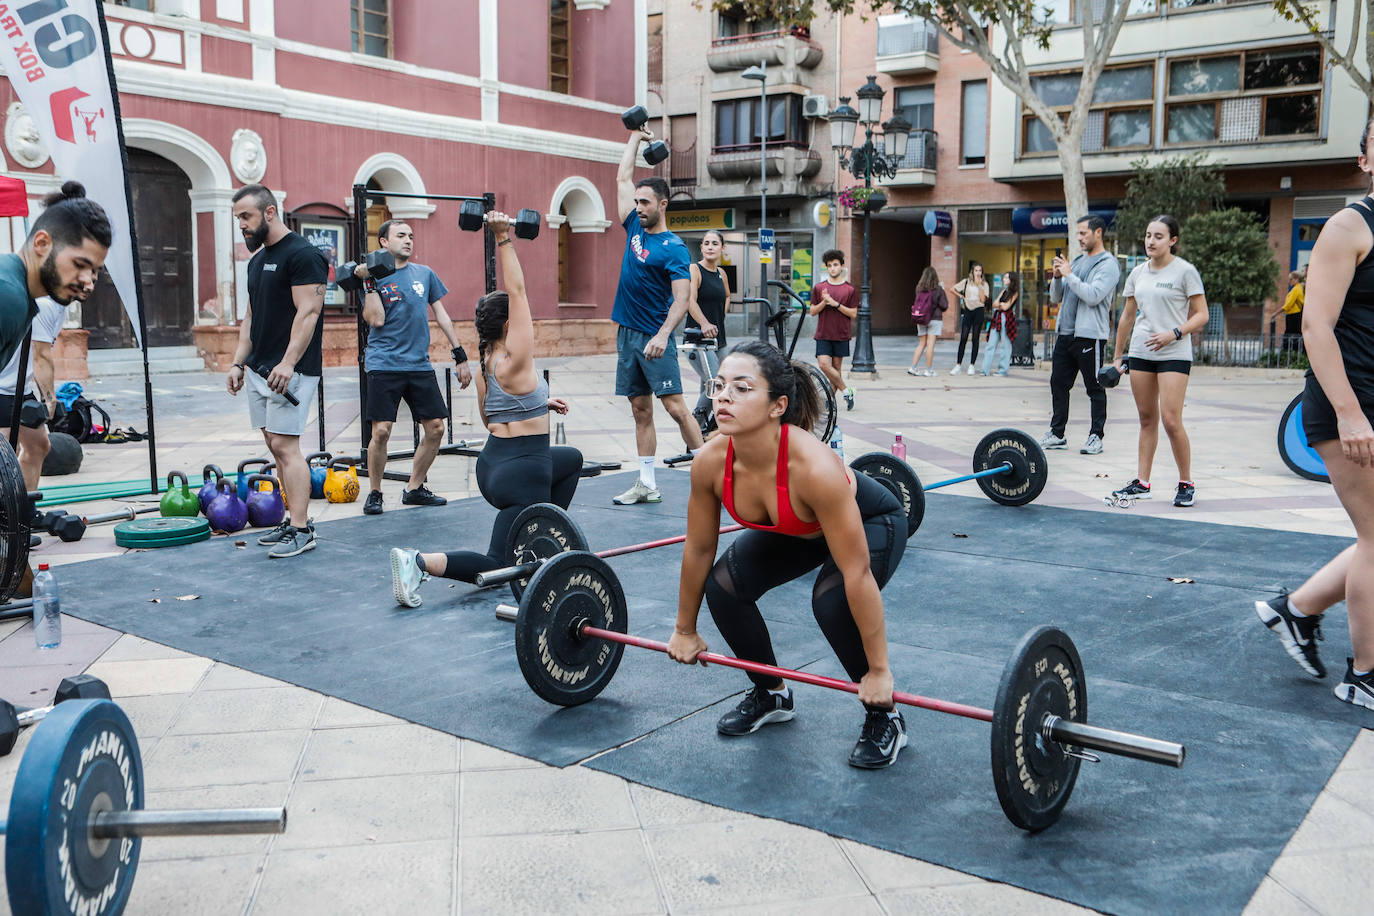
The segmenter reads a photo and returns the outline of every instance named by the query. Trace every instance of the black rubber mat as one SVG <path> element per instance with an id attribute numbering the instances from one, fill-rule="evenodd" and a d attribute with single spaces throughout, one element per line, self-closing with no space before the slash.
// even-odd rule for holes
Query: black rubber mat
<path id="1" fill-rule="evenodd" d="M 862 717 L 852 697 L 800 686 L 796 721 L 741 739 L 720 739 L 713 723 L 748 684 L 738 671 L 678 667 L 659 654 L 628 649 L 614 681 L 595 702 L 560 710 L 535 698 L 517 671 L 510 626 L 492 618 L 494 605 L 511 594 L 433 580 L 421 587 L 426 605 L 413 611 L 394 607 L 386 558 L 390 546 L 482 549 L 493 512 L 479 501 L 324 523 L 317 551 L 291 560 L 271 562 L 251 538 L 239 549 L 233 538 L 63 567 L 64 609 L 74 615 L 549 763 L 579 762 L 681 795 L 797 823 L 1101 910 L 1116 912 L 1237 912 L 1243 908 L 1370 714 L 1336 702 L 1326 682 L 1305 678 L 1257 620 L 1252 603 L 1282 584 L 1294 585 L 1349 542 L 1338 538 L 1035 506 L 1010 510 L 977 498 L 931 493 L 925 523 L 884 593 L 893 666 L 899 688 L 981 706 L 992 706 L 1003 662 L 1023 632 L 1045 622 L 1063 627 L 1077 643 L 1087 672 L 1090 722 L 1186 743 L 1189 757 L 1182 771 L 1114 757 L 1084 767 L 1060 823 L 1031 837 L 1007 823 L 993 794 L 986 724 L 919 710 L 906 710 L 913 743 L 891 770 L 861 773 L 845 765 Z M 684 530 L 686 473 L 659 471 L 663 504 L 620 508 L 608 501 L 630 481 L 627 475 L 584 480 L 572 510 L 597 549 L 667 536 Z M 630 601 L 631 632 L 666 639 L 674 617 L 680 548 L 673 546 L 612 559 Z M 808 576 L 761 601 L 781 664 L 841 675 L 809 612 Z M 1322 653 L 1337 670 L 1348 646 L 1343 608 L 1330 613 Z M 727 651 L 703 611 L 703 630 L 715 650 Z"/>

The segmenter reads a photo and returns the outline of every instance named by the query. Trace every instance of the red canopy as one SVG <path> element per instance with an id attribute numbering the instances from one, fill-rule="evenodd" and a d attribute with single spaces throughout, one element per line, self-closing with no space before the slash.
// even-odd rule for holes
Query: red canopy
<path id="1" fill-rule="evenodd" d="M 28 199 L 25 184 L 22 180 L 0 176 L 0 217 L 27 217 L 29 213 Z"/>

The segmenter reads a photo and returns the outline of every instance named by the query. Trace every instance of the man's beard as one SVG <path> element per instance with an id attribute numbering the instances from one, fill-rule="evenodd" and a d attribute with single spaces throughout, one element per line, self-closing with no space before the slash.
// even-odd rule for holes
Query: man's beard
<path id="1" fill-rule="evenodd" d="M 256 230 L 244 231 L 244 238 L 245 244 L 250 252 L 255 252 L 262 247 L 265 243 L 269 233 L 269 228 L 265 220 Z"/>
<path id="2" fill-rule="evenodd" d="M 47 295 L 59 304 L 66 305 L 78 298 L 83 298 L 68 293 L 66 285 L 62 281 L 55 259 L 56 253 L 55 248 L 40 266 L 40 281 Z"/>
<path id="3" fill-rule="evenodd" d="M 649 212 L 645 217 L 641 218 L 641 225 L 647 229 L 651 229 L 657 226 L 660 219 L 660 212 L 656 209 Z"/>

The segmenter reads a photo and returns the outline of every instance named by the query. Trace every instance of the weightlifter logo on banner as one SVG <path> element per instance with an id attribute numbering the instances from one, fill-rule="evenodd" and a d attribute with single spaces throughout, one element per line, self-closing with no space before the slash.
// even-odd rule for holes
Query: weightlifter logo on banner
<path id="1" fill-rule="evenodd" d="M 53 160 L 59 178 L 79 180 L 86 188 L 88 196 L 104 207 L 115 230 L 106 265 L 137 337 L 139 328 L 134 259 L 130 239 L 130 221 L 119 126 L 115 118 L 108 51 L 104 40 L 103 11 L 98 0 L 28 0 L 18 3 L 0 3 L 0 63 L 23 107 L 29 112 Z"/>

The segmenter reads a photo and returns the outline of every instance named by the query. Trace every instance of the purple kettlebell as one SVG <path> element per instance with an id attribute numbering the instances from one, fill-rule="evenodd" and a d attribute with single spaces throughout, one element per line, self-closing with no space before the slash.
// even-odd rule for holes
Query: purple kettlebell
<path id="1" fill-rule="evenodd" d="M 235 484 L 226 478 L 217 482 L 218 495 L 212 500 L 205 513 L 213 530 L 229 533 L 237 532 L 247 525 L 247 507 L 243 500 L 239 499 L 235 490 Z"/>

